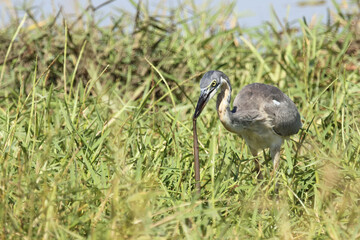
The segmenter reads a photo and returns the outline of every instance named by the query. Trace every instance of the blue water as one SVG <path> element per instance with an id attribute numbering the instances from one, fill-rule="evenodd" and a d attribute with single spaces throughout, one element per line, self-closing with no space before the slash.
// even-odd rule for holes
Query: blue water
<path id="1" fill-rule="evenodd" d="M 241 27 L 253 27 L 258 25 L 265 21 L 275 21 L 271 11 L 271 5 L 281 20 L 287 19 L 289 22 L 294 24 L 304 17 L 309 23 L 315 15 L 317 21 L 327 22 L 328 9 L 335 12 L 335 8 L 330 0 L 312 0 L 315 1 L 321 1 L 322 4 L 314 6 L 302 6 L 298 5 L 305 0 L 242 0 L 236 1 L 235 12 L 239 18 L 238 23 Z M 33 0 L 31 1 L 17 0 L 10 1 L 0 0 L 0 28 L 6 23 L 12 13 L 9 9 L 13 7 L 21 8 L 25 1 L 27 6 L 39 6 L 38 11 L 34 12 L 38 20 L 42 15 L 55 14 L 62 5 L 65 13 L 71 15 L 78 13 L 87 6 L 89 0 Z M 96 13 L 103 17 L 102 25 L 111 24 L 110 15 L 120 16 L 118 8 L 134 14 L 136 10 L 130 2 L 126 0 L 117 0 L 102 8 Z M 219 7 L 221 8 L 224 1 L 215 0 L 213 1 L 205 1 L 195 0 L 196 8 L 204 10 Z M 159 8 L 169 6 L 176 6 L 178 1 L 160 1 L 162 0 L 148 1 L 144 0 L 153 10 Z M 97 6 L 106 0 L 92 0 L 93 5 Z M 18 15 L 22 16 L 24 12 L 18 11 Z M 12 6 L 8 6 L 9 2 Z M 158 10 L 159 14 L 162 11 Z"/>

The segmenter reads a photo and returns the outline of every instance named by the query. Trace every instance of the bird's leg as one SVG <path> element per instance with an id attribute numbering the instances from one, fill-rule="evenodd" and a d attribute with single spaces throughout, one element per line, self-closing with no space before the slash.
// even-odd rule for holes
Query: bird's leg
<path id="1" fill-rule="evenodd" d="M 279 165 L 280 155 L 280 147 L 276 146 L 276 147 L 270 149 L 271 156 L 273 163 L 273 175 L 277 170 Z"/>
<path id="2" fill-rule="evenodd" d="M 262 178 L 263 180 L 263 177 L 261 173 L 260 165 L 259 160 L 257 156 L 258 154 L 257 150 L 253 149 L 250 149 L 251 152 L 254 158 L 255 168 L 256 173 L 257 171 L 257 179 L 261 180 Z"/>
<path id="3" fill-rule="evenodd" d="M 278 168 L 280 159 L 280 152 L 281 144 L 280 146 L 276 146 L 272 148 L 270 148 L 270 152 L 273 163 L 273 171 L 270 178 L 275 180 L 275 190 L 274 188 L 275 193 L 278 193 L 279 189 L 279 186 L 276 180 L 275 175 L 276 177 L 276 172 Z M 272 182 L 271 180 L 270 182 Z"/>

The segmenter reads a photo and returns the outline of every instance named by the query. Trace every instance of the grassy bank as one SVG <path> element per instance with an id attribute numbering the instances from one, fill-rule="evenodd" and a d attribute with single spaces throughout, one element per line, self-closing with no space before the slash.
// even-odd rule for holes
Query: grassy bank
<path id="1" fill-rule="evenodd" d="M 339 7 L 330 24 L 300 22 L 294 27 L 283 22 L 267 23 L 256 28 L 245 29 L 237 24 L 237 18 L 230 4 L 227 8 L 200 10 L 190 3 L 184 8 L 174 9 L 161 15 L 149 12 L 145 6 L 135 6 L 137 13 L 120 12 L 110 25 L 104 26 L 96 18 L 97 8 L 89 8 L 76 19 L 63 19 L 61 13 L 35 22 L 30 7 L 26 19 L 12 19 L 9 25 L 1 29 L 0 62 L 0 233 L 1 239 L 183 239 L 225 239 L 261 238 L 304 239 L 360 239 L 360 83 L 359 59 L 360 47 L 358 13 L 348 15 Z M 257 181 L 252 157 L 243 140 L 225 130 L 219 121 L 213 100 L 198 120 L 198 131 L 200 146 L 202 199 L 195 199 L 192 145 L 192 116 L 199 93 L 199 80 L 203 73 L 211 69 L 221 70 L 229 76 L 235 95 L 246 83 L 261 82 L 277 86 L 293 99 L 302 114 L 303 130 L 284 145 L 279 171 L 275 180 L 269 178 L 272 165 L 268 151 L 261 155 L 263 182 Z M 279 193 L 274 193 L 274 182 L 279 183 Z"/>

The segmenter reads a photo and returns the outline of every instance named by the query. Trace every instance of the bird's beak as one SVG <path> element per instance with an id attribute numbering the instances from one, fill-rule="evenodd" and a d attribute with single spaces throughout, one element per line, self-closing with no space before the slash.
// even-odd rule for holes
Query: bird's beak
<path id="1" fill-rule="evenodd" d="M 201 90 L 201 93 L 199 98 L 197 104 L 194 115 L 193 114 L 193 119 L 197 119 L 197 118 L 201 113 L 208 101 L 209 101 L 210 95 L 208 90 Z"/>

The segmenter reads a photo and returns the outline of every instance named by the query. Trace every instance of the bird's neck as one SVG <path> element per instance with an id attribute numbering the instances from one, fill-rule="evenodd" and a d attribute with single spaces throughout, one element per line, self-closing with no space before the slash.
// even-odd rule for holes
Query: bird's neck
<path id="1" fill-rule="evenodd" d="M 218 95 L 217 100 L 217 109 L 220 120 L 226 129 L 234 133 L 234 129 L 232 129 L 232 113 L 230 109 L 231 93 L 231 86 L 225 81 L 224 81 L 221 87 L 221 91 Z"/>

